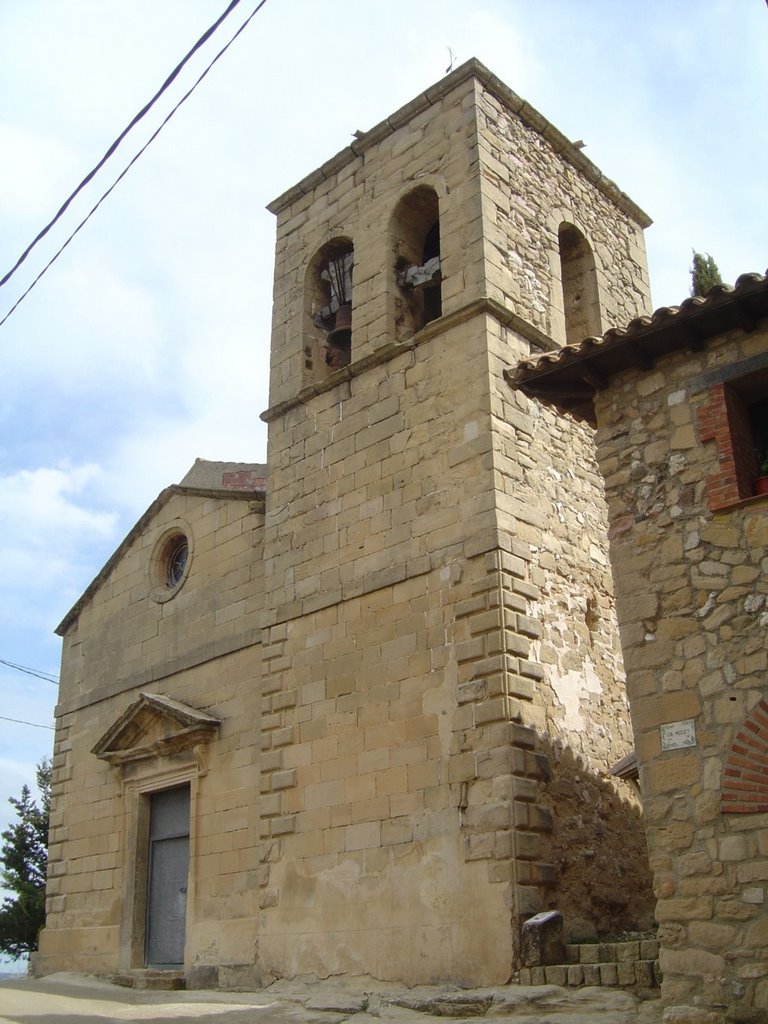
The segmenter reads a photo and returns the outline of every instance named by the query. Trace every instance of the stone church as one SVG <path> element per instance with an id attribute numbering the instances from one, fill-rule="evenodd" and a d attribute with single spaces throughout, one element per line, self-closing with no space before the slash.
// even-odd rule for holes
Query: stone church
<path id="1" fill-rule="evenodd" d="M 407 982 L 503 983 L 517 976 L 522 922 L 544 909 L 559 909 L 571 940 L 649 927 L 654 908 L 637 785 L 608 771 L 633 749 L 607 549 L 607 515 L 591 429 L 507 387 L 507 368 L 651 312 L 643 233 L 649 218 L 552 125 L 474 59 L 388 117 L 269 205 L 277 220 L 267 465 L 197 462 L 180 484 L 167 488 L 147 510 L 60 625 L 63 656 L 56 736 L 47 919 L 34 969 L 112 974 L 150 968 L 183 971 L 188 984 L 251 987 L 282 977 L 346 973 Z"/>

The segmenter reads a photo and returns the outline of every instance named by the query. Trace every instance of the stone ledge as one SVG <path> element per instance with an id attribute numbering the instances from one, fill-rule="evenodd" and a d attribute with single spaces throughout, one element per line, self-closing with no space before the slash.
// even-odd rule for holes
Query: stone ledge
<path id="1" fill-rule="evenodd" d="M 613 963 L 643 960 L 656 960 L 659 956 L 659 942 L 655 939 L 646 938 L 627 941 L 596 943 L 566 944 L 566 959 L 569 964 Z"/>
<path id="2" fill-rule="evenodd" d="M 350 382 L 373 367 L 385 364 L 457 326 L 480 316 L 490 316 L 500 324 L 514 331 L 527 341 L 534 350 L 541 352 L 555 351 L 558 347 L 552 339 L 497 300 L 487 297 L 481 297 L 443 315 L 427 324 L 410 338 L 400 342 L 388 342 L 332 373 L 327 377 L 302 387 L 294 396 L 279 401 L 262 412 L 259 418 L 266 423 L 270 423 L 301 405 L 305 405 L 318 395 L 329 392 L 341 384 Z"/>
<path id="3" fill-rule="evenodd" d="M 242 630 L 238 635 L 205 642 L 198 646 L 189 648 L 184 654 L 169 659 L 146 670 L 98 686 L 84 694 L 58 703 L 54 713 L 59 718 L 131 690 L 148 687 L 164 679 L 190 669 L 198 668 L 205 664 L 262 643 L 263 637 L 261 626 Z"/>
<path id="4" fill-rule="evenodd" d="M 185 989 L 185 979 L 183 971 L 171 970 L 164 970 L 147 968 L 130 970 L 113 975 L 111 979 L 112 983 L 122 987 L 145 990 L 170 991 Z"/>
<path id="5" fill-rule="evenodd" d="M 573 963 L 520 969 L 518 982 L 524 986 L 556 985 L 564 987 L 580 987 L 584 986 L 613 987 L 647 990 L 659 987 L 661 978 L 658 960 L 637 960 L 633 961 L 613 961 L 587 964 Z"/>
<path id="6" fill-rule="evenodd" d="M 661 973 L 659 963 L 659 944 L 657 939 L 639 936 L 634 939 L 615 942 L 572 943 L 565 946 L 565 963 L 520 969 L 518 981 L 522 985 L 557 985 L 565 987 L 580 987 L 584 986 L 615 987 L 644 991 L 653 990 L 661 985 Z"/>

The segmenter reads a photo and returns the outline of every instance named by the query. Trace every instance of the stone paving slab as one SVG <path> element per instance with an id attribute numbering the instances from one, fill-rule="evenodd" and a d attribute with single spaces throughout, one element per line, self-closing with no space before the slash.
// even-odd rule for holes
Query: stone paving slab
<path id="1" fill-rule="evenodd" d="M 519 1024 L 641 1024 L 660 1024 L 662 1017 L 659 1001 L 641 1001 L 629 993 L 601 988 L 568 989 L 557 986 L 510 986 L 473 990 L 444 987 L 409 988 L 381 983 L 369 978 L 324 981 L 305 979 L 277 983 L 258 992 L 184 991 L 153 991 L 129 989 L 83 975 L 59 974 L 40 979 L 24 979 L 0 982 L 0 1024 L 121 1024 L 125 1022 L 172 1022 L 176 1024 L 372 1024 L 377 1020 L 397 1024 L 445 1024 L 446 1019 L 465 1024 L 482 1019 Z"/>

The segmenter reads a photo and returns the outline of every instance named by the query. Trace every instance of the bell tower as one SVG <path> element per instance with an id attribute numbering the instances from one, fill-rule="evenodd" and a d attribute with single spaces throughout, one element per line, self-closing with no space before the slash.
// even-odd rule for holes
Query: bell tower
<path id="1" fill-rule="evenodd" d="M 631 746 L 605 541 L 605 510 L 588 429 L 545 412 L 504 386 L 502 371 L 523 357 L 601 332 L 650 310 L 643 230 L 651 221 L 567 139 L 477 61 L 471 60 L 380 123 L 273 202 L 277 233 L 271 352 L 265 571 L 262 776 L 264 845 L 259 954 L 264 975 L 355 973 L 416 983 L 443 980 L 488 984 L 506 980 L 519 964 L 519 923 L 552 905 L 583 926 L 582 892 L 566 871 L 569 840 L 559 822 L 571 781 L 603 771 Z M 638 914 L 626 876 L 615 886 L 626 919 Z M 624 818 L 614 853 L 634 850 Z"/>

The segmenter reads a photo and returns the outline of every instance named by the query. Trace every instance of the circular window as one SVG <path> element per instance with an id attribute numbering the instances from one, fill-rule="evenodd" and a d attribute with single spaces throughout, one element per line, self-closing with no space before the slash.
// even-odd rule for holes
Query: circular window
<path id="1" fill-rule="evenodd" d="M 178 586 L 184 576 L 188 559 L 189 550 L 187 538 L 180 534 L 169 543 L 166 559 L 166 581 L 168 587 L 173 588 Z"/>
<path id="2" fill-rule="evenodd" d="M 190 538 L 191 534 L 184 523 L 183 527 L 175 526 L 164 532 L 155 544 L 150 565 L 151 597 L 158 602 L 167 601 L 178 592 L 188 575 L 192 554 Z"/>

